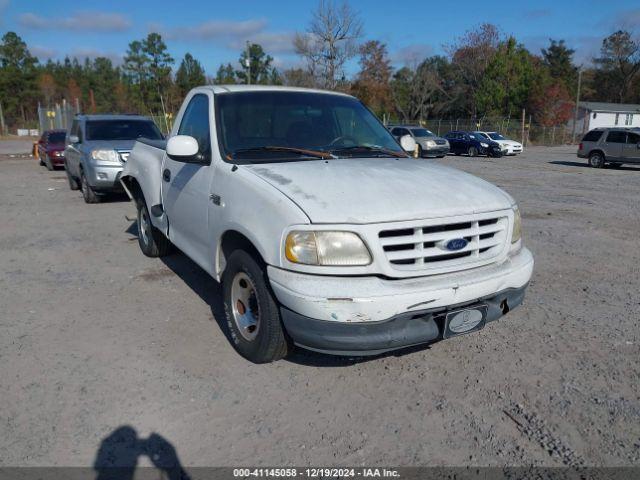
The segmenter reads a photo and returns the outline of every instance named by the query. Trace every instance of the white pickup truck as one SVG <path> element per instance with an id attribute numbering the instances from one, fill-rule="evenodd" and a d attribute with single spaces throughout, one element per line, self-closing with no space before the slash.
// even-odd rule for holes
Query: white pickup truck
<path id="1" fill-rule="evenodd" d="M 167 255 L 173 243 L 222 285 L 228 332 L 238 352 L 253 362 L 270 362 L 284 357 L 294 344 L 320 352 L 350 355 L 375 354 L 476 331 L 520 305 L 533 270 L 533 256 L 523 245 L 519 210 L 511 196 L 489 183 L 471 175 L 425 160 L 411 158 L 406 152 L 416 147 L 412 138 L 404 137 L 398 142 L 366 107 L 354 97 L 332 92 L 292 88 L 235 85 L 198 87 L 187 95 L 167 142 L 138 140 L 121 175 L 121 182 L 138 209 L 139 245 L 147 256 Z"/>

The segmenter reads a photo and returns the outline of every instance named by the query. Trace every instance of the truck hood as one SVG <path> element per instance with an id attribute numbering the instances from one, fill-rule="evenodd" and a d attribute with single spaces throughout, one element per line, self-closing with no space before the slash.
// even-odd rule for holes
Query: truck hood
<path id="1" fill-rule="evenodd" d="M 461 215 L 509 208 L 514 202 L 508 194 L 482 179 L 460 171 L 431 162 L 413 159 L 359 158 L 353 159 L 319 160 L 247 165 L 243 167 L 263 179 L 288 197 L 304 211 L 313 223 L 353 223 L 360 224 L 399 221 Z"/>

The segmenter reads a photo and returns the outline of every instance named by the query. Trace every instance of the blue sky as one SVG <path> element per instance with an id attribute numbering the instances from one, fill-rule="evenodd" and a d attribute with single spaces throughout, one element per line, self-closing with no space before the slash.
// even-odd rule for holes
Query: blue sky
<path id="1" fill-rule="evenodd" d="M 179 59 L 188 51 L 203 63 L 208 73 L 212 74 L 221 62 L 236 62 L 241 48 L 247 39 L 262 44 L 275 59 L 278 66 L 286 67 L 295 65 L 300 61 L 292 51 L 291 38 L 294 32 L 304 30 L 310 19 L 310 14 L 317 4 L 317 0 L 226 1 L 216 0 L 101 0 L 0 0 L 0 32 L 14 30 L 25 39 L 33 53 L 42 60 L 49 58 L 60 59 L 67 55 L 81 57 L 109 56 L 117 61 L 122 58 L 130 41 L 144 37 L 150 30 L 162 33 L 174 58 Z M 394 64 L 398 66 L 429 54 L 442 53 L 442 46 L 483 22 L 495 23 L 505 34 L 511 34 L 535 52 L 548 43 L 548 38 L 565 39 L 571 47 L 577 49 L 577 61 L 587 61 L 598 52 L 602 38 L 619 28 L 626 28 L 640 34 L 640 4 L 636 1 L 621 0 L 511 1 L 487 0 L 479 1 L 431 2 L 427 0 L 381 1 L 351 0 L 350 4 L 360 15 L 364 25 L 365 39 L 379 39 L 387 44 Z"/>

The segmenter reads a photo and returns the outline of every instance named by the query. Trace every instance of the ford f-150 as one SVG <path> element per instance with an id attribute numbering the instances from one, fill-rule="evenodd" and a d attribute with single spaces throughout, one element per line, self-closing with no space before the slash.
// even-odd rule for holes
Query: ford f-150
<path id="1" fill-rule="evenodd" d="M 511 196 L 497 187 L 469 174 L 428 161 L 415 160 L 405 153 L 416 148 L 410 135 L 397 140 L 358 99 L 341 93 L 293 88 L 236 85 L 199 87 L 188 93 L 167 141 L 138 139 L 119 179 L 136 205 L 139 246 L 150 257 L 168 255 L 173 244 L 221 283 L 228 332 L 238 353 L 255 362 L 269 362 L 286 356 L 293 344 L 320 352 L 353 355 L 375 354 L 476 331 L 520 305 L 533 270 L 533 256 L 523 244 L 519 209 Z"/>

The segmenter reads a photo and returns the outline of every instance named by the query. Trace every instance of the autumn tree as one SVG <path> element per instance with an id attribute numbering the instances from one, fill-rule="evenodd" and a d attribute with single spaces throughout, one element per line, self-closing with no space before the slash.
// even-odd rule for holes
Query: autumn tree
<path id="1" fill-rule="evenodd" d="M 391 89 L 389 84 L 392 73 L 391 63 L 388 54 L 386 45 L 376 40 L 372 40 L 367 42 L 360 47 L 360 70 L 352 86 L 352 92 L 360 99 L 375 113 L 380 116 L 391 109 L 392 105 Z"/>
<path id="2" fill-rule="evenodd" d="M 574 110 L 574 103 L 563 81 L 554 80 L 549 84 L 536 88 L 532 96 L 531 105 L 532 109 L 535 113 L 535 119 L 537 123 L 547 127 L 562 125 L 566 124 L 571 118 Z"/>
<path id="3" fill-rule="evenodd" d="M 635 78 L 637 77 L 640 71 L 640 42 L 634 40 L 629 32 L 620 30 L 603 39 L 601 50 L 600 57 L 594 59 L 594 63 L 598 67 L 599 75 L 596 79 L 601 81 L 609 90 L 609 100 L 614 100 L 621 103 L 626 101 Z"/>

